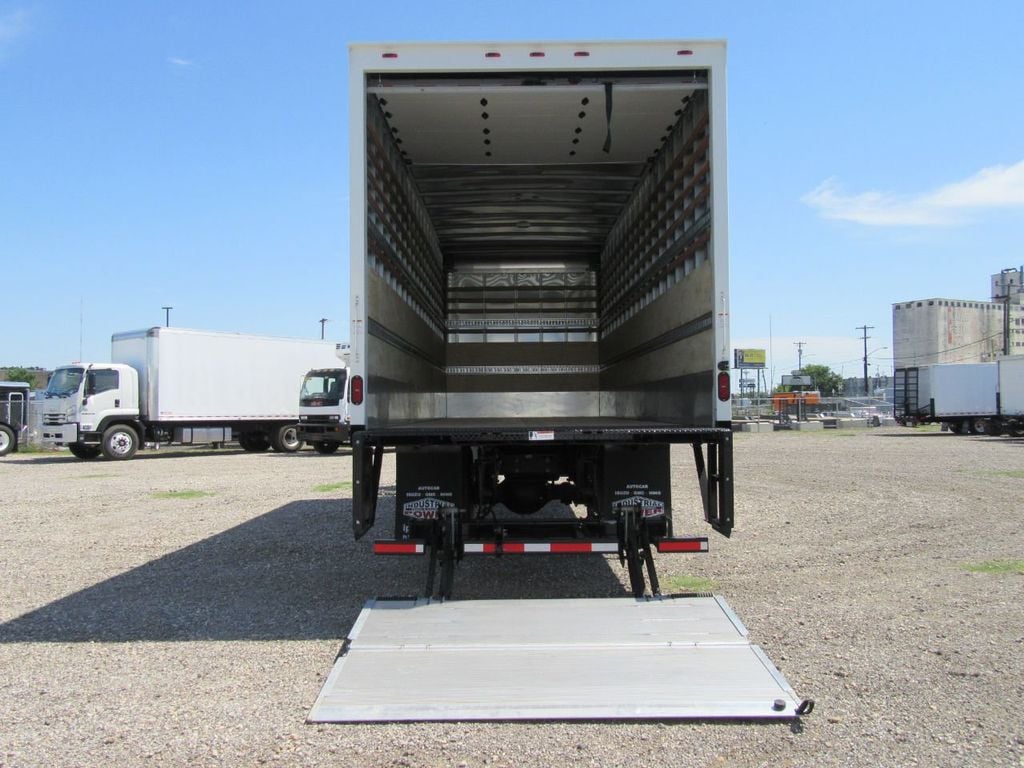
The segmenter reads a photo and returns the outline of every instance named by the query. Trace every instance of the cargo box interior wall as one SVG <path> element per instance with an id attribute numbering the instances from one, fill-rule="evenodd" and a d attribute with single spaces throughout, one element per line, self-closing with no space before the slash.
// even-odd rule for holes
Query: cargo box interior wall
<path id="1" fill-rule="evenodd" d="M 366 298 L 367 416 L 369 425 L 384 426 L 409 420 L 532 417 L 643 419 L 713 427 L 715 350 L 708 72 L 695 69 L 666 72 L 559 72 L 475 75 L 375 74 L 367 78 Z"/>

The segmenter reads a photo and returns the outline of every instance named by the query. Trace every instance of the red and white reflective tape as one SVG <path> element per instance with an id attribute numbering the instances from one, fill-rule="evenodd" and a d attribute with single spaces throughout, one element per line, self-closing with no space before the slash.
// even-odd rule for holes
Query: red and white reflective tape
<path id="1" fill-rule="evenodd" d="M 546 554 L 605 553 L 618 553 L 618 544 L 614 542 L 594 541 L 573 541 L 541 542 L 509 541 L 501 541 L 500 550 L 501 554 L 531 554 L 535 553 Z M 464 543 L 464 554 L 496 554 L 500 551 L 497 542 L 484 542 L 477 541 Z"/>
<path id="2" fill-rule="evenodd" d="M 469 541 L 464 543 L 464 553 L 468 555 L 483 554 L 565 554 L 618 554 L 618 542 L 575 540 L 546 542 L 505 540 L 499 544 L 493 541 Z M 424 541 L 410 540 L 379 540 L 373 543 L 373 553 L 381 555 L 423 555 L 427 551 Z M 680 538 L 662 539 L 655 542 L 656 549 L 662 553 L 708 552 L 708 537 Z"/>
<path id="3" fill-rule="evenodd" d="M 380 540 L 374 542 L 373 547 L 374 554 L 387 555 L 421 555 L 425 553 L 425 546 L 423 542 L 419 541 L 408 541 Z"/>
<path id="4" fill-rule="evenodd" d="M 657 549 L 661 553 L 696 552 L 708 552 L 708 541 L 707 537 L 691 537 L 687 538 L 680 538 L 662 539 L 654 543 Z"/>

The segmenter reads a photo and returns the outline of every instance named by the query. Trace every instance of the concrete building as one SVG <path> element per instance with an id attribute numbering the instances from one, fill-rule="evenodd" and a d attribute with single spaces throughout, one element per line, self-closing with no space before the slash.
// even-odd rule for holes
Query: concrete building
<path id="1" fill-rule="evenodd" d="M 893 352 L 895 368 L 941 363 L 984 362 L 996 359 L 1004 350 L 1004 329 L 1009 328 L 1009 354 L 1024 354 L 1024 288 L 1021 283 L 1022 269 L 1008 269 L 991 277 L 992 299 L 986 301 L 943 298 L 933 298 L 899 302 L 893 305 Z"/>

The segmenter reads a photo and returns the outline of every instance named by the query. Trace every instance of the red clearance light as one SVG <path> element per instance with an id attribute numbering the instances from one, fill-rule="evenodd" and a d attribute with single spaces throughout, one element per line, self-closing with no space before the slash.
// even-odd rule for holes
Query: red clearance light
<path id="1" fill-rule="evenodd" d="M 528 55 L 533 58 L 537 58 L 544 57 L 546 54 L 543 52 L 532 52 Z"/>
<path id="2" fill-rule="evenodd" d="M 576 51 L 574 54 L 575 57 L 589 57 L 590 53 L 587 51 Z"/>
<path id="3" fill-rule="evenodd" d="M 718 374 L 717 389 L 718 387 L 718 397 L 722 402 L 730 400 L 730 378 L 729 373 L 723 371 Z"/>
<path id="4" fill-rule="evenodd" d="M 684 49 L 682 50 L 678 50 L 677 53 L 678 56 L 688 56 L 693 55 L 693 51 L 688 49 Z"/>
<path id="5" fill-rule="evenodd" d="M 398 58 L 398 54 L 393 52 L 386 52 L 382 54 L 382 58 L 389 59 L 396 59 Z"/>
<path id="6" fill-rule="evenodd" d="M 363 378 L 357 375 L 352 378 L 351 385 L 351 401 L 353 405 L 361 405 L 363 401 L 364 395 Z"/>
<path id="7" fill-rule="evenodd" d="M 499 52 L 487 52 L 485 55 L 486 58 L 499 58 L 501 57 L 501 53 Z"/>

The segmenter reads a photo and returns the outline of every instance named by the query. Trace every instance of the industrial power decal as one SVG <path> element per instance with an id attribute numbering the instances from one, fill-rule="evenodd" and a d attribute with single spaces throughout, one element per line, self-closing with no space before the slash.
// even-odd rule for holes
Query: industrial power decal
<path id="1" fill-rule="evenodd" d="M 663 496 L 661 491 L 652 490 L 645 484 L 628 484 L 625 491 L 615 491 L 614 495 L 619 498 L 612 502 L 612 510 L 617 512 L 626 508 L 639 508 L 643 518 L 650 518 L 665 515 L 665 502 L 658 498 L 651 498 Z"/>
<path id="2" fill-rule="evenodd" d="M 403 517 L 419 520 L 436 520 L 440 509 L 455 507 L 453 502 L 427 495 L 404 503 L 402 507 L 402 513 Z M 434 487 L 429 489 L 421 488 L 419 492 L 428 491 L 438 492 L 440 488 Z M 451 493 L 437 493 L 441 496 L 451 496 Z M 410 492 L 409 496 L 415 495 Z"/>

